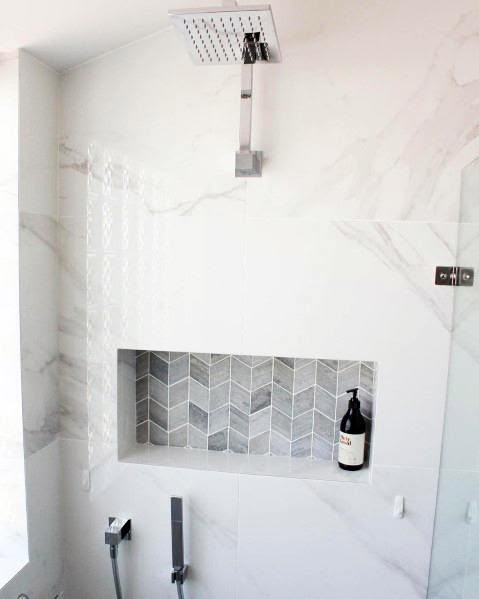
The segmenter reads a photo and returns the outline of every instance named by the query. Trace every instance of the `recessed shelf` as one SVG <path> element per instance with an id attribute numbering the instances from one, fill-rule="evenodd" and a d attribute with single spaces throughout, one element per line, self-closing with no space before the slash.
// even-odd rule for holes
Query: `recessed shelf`
<path id="1" fill-rule="evenodd" d="M 313 460 L 309 458 L 298 458 L 271 456 L 252 456 L 182 448 L 175 448 L 163 446 L 136 445 L 122 457 L 121 461 L 129 463 L 163 467 L 169 467 L 249 475 L 268 476 L 326 481 L 369 484 L 372 471 L 368 468 L 354 472 L 347 472 L 340 469 L 335 463 L 325 460 Z"/>

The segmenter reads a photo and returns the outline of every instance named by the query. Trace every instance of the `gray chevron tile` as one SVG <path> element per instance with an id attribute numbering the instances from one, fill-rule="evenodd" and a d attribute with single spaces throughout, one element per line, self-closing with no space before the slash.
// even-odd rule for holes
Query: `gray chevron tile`
<path id="1" fill-rule="evenodd" d="M 190 377 L 192 378 L 204 386 L 204 387 L 209 388 L 209 366 L 202 361 L 196 356 L 192 353 L 190 356 Z"/>
<path id="2" fill-rule="evenodd" d="M 228 444 L 228 428 L 208 436 L 208 441 L 207 446 L 209 450 L 218 451 L 226 451 Z"/>
<path id="3" fill-rule="evenodd" d="M 295 394 L 301 391 L 310 387 L 314 386 L 316 377 L 316 363 L 314 362 L 309 363 L 309 364 L 294 370 L 294 392 Z"/>
<path id="4" fill-rule="evenodd" d="M 276 357 L 275 359 L 281 362 L 289 367 L 289 368 L 294 369 L 295 361 L 295 359 L 294 358 L 282 357 Z"/>
<path id="5" fill-rule="evenodd" d="M 149 426 L 149 438 L 150 442 L 154 445 L 168 445 L 168 434 L 166 430 L 161 427 L 156 425 L 154 422 L 150 421 Z"/>
<path id="6" fill-rule="evenodd" d="M 336 397 L 332 395 L 322 388 L 317 386 L 315 388 L 315 409 L 319 411 L 327 416 L 332 419 L 336 419 Z"/>
<path id="7" fill-rule="evenodd" d="M 271 399 L 272 385 L 270 384 L 252 392 L 251 397 L 251 414 L 252 414 L 263 409 L 271 404 Z"/>
<path id="8" fill-rule="evenodd" d="M 148 416 L 149 412 L 148 405 L 149 401 L 147 397 L 136 404 L 136 424 L 139 425 L 148 420 Z"/>
<path id="9" fill-rule="evenodd" d="M 168 434 L 168 443 L 170 447 L 187 447 L 187 425 L 184 426 Z"/>
<path id="10" fill-rule="evenodd" d="M 189 401 L 193 403 L 204 411 L 208 413 L 209 405 L 209 391 L 202 385 L 192 378 L 190 376 L 189 383 Z"/>
<path id="11" fill-rule="evenodd" d="M 249 437 L 255 437 L 262 433 L 271 430 L 271 407 L 267 407 L 261 411 L 251 415 L 249 419 Z"/>
<path id="12" fill-rule="evenodd" d="M 249 443 L 249 453 L 253 455 L 268 455 L 270 450 L 270 431 L 263 433 L 254 438 L 250 438 Z"/>
<path id="13" fill-rule="evenodd" d="M 332 395 L 336 396 L 337 392 L 337 386 L 338 374 L 321 361 L 317 361 L 316 384 L 327 391 Z"/>
<path id="14" fill-rule="evenodd" d="M 149 417 L 150 421 L 159 426 L 166 431 L 168 430 L 168 410 L 164 407 L 155 401 L 150 398 L 149 401 Z"/>
<path id="15" fill-rule="evenodd" d="M 138 402 L 148 397 L 149 389 L 149 376 L 147 375 L 136 381 L 136 401 Z"/>
<path id="16" fill-rule="evenodd" d="M 273 407 L 272 413 L 271 426 L 271 430 L 279 434 L 290 442 L 292 434 L 292 420 L 287 416 L 278 410 Z"/>
<path id="17" fill-rule="evenodd" d="M 275 383 L 274 382 L 272 392 L 272 405 L 281 411 L 285 414 L 291 417 L 293 410 L 293 395 Z"/>
<path id="18" fill-rule="evenodd" d="M 312 454 L 312 434 L 296 440 L 292 442 L 291 447 L 291 455 L 294 457 L 310 457 Z"/>
<path id="19" fill-rule="evenodd" d="M 294 395 L 293 402 L 293 417 L 295 418 L 300 415 L 308 411 L 313 409 L 314 405 L 315 396 L 315 392 L 314 385 L 308 389 L 306 389 Z"/>
<path id="20" fill-rule="evenodd" d="M 149 357 L 150 355 L 148 351 L 144 353 L 139 355 L 136 359 L 136 378 L 139 379 L 148 374 L 149 374 Z"/>
<path id="21" fill-rule="evenodd" d="M 209 411 L 211 412 L 226 404 L 229 404 L 230 398 L 230 381 L 227 382 L 214 388 L 210 390 L 209 397 Z"/>
<path id="22" fill-rule="evenodd" d="M 322 438 L 332 444 L 335 439 L 335 421 L 330 419 L 319 412 L 315 410 L 314 415 L 314 434 Z"/>
<path id="23" fill-rule="evenodd" d="M 208 439 L 207 435 L 203 433 L 191 425 L 188 425 L 188 447 L 195 449 L 200 449 L 204 450 L 208 448 Z"/>
<path id="24" fill-rule="evenodd" d="M 168 413 L 168 432 L 174 431 L 174 430 L 187 424 L 188 420 L 188 402 L 185 401 L 184 403 L 180 404 L 174 408 L 170 409 Z"/>
<path id="25" fill-rule="evenodd" d="M 272 382 L 273 364 L 273 360 L 271 359 L 253 367 L 252 372 L 252 382 L 251 386 L 252 390 L 254 390 L 267 384 Z"/>
<path id="26" fill-rule="evenodd" d="M 274 358 L 273 373 L 273 381 L 278 385 L 290 392 L 294 391 L 293 390 L 294 378 L 294 370 L 283 362 L 282 359 Z"/>
<path id="27" fill-rule="evenodd" d="M 241 454 L 248 454 L 248 437 L 242 435 L 237 431 L 233 429 L 230 429 L 229 432 L 228 448 L 231 452 Z"/>
<path id="28" fill-rule="evenodd" d="M 252 369 L 234 356 L 231 361 L 231 379 L 235 382 L 240 385 L 247 390 L 251 390 L 251 381 Z"/>
<path id="29" fill-rule="evenodd" d="M 189 402 L 189 418 L 188 422 L 202 433 L 207 434 L 208 432 L 208 413 L 197 406 L 193 403 Z"/>
<path id="30" fill-rule="evenodd" d="M 314 458 L 322 460 L 326 460 L 331 461 L 333 454 L 333 444 L 329 443 L 322 438 L 317 436 L 318 435 L 313 435 L 312 448 L 312 454 Z"/>
<path id="31" fill-rule="evenodd" d="M 229 424 L 230 409 L 230 405 L 225 405 L 214 411 L 209 413 L 209 433 L 210 435 L 227 428 Z"/>
<path id="32" fill-rule="evenodd" d="M 370 361 L 330 360 L 278 357 L 157 351 L 143 351 L 136 351 L 136 435 L 138 443 L 148 443 L 195 449 L 262 455 L 286 456 L 332 460 L 337 453 L 338 430 L 341 419 L 348 407 L 349 396 L 345 393 L 346 389 L 358 386 L 362 412 L 367 424 L 367 446 L 371 443 L 372 418 L 374 414 L 376 364 Z"/>
<path id="33" fill-rule="evenodd" d="M 271 435 L 271 454 L 275 456 L 291 456 L 291 443 L 283 437 L 272 430 Z"/>
<path id="34" fill-rule="evenodd" d="M 352 388 L 359 387 L 360 362 L 356 362 L 351 366 L 344 370 L 338 373 L 338 386 L 337 395 L 339 396 L 346 392 L 347 390 Z"/>
<path id="35" fill-rule="evenodd" d="M 149 433 L 149 421 L 146 421 L 136 427 L 136 442 L 140 444 L 146 444 L 150 440 Z"/>
<path id="36" fill-rule="evenodd" d="M 170 363 L 169 368 L 169 383 L 170 385 L 174 384 L 183 379 L 187 378 L 189 373 L 189 357 L 187 354 L 183 356 Z"/>
<path id="37" fill-rule="evenodd" d="M 313 410 L 293 419 L 292 424 L 292 437 L 293 441 L 307 434 L 312 434 L 313 426 Z"/>
<path id="38" fill-rule="evenodd" d="M 229 426 L 239 432 L 244 436 L 248 437 L 249 433 L 249 415 L 245 414 L 232 405 L 230 408 L 230 421 Z"/>
<path id="39" fill-rule="evenodd" d="M 168 363 L 152 351 L 150 354 L 150 374 L 163 383 L 167 385 L 168 383 L 168 375 L 169 367 Z"/>
<path id="40" fill-rule="evenodd" d="M 295 370 L 299 369 L 308 364 L 315 361 L 314 359 L 306 358 L 308 359 L 300 358 L 295 358 L 294 361 L 294 368 Z"/>
<path id="41" fill-rule="evenodd" d="M 250 355 L 233 355 L 233 357 L 249 367 L 253 367 L 253 361 L 254 357 Z"/>
<path id="42" fill-rule="evenodd" d="M 359 386 L 365 391 L 372 395 L 374 392 L 374 371 L 364 363 L 361 363 L 360 368 L 360 377 Z"/>
<path id="43" fill-rule="evenodd" d="M 169 361 L 172 362 L 183 356 L 188 355 L 186 352 L 168 352 L 169 354 Z"/>
<path id="44" fill-rule="evenodd" d="M 181 403 L 188 400 L 189 392 L 189 383 L 188 379 L 186 379 L 173 385 L 169 387 L 168 392 L 169 392 L 168 405 L 170 409 Z"/>
<path id="45" fill-rule="evenodd" d="M 229 357 L 227 357 L 218 362 L 215 363 L 210 366 L 210 388 L 215 387 L 229 380 L 230 378 L 230 367 L 231 361 Z"/>
<path id="46" fill-rule="evenodd" d="M 231 384 L 231 395 L 230 393 L 231 404 L 239 409 L 243 412 L 249 414 L 250 412 L 251 395 L 249 391 L 247 391 L 232 381 Z"/>

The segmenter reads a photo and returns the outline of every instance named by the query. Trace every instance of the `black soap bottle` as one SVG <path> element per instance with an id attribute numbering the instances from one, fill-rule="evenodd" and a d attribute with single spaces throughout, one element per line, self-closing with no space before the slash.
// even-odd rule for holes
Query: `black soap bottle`
<path id="1" fill-rule="evenodd" d="M 358 388 L 354 388 L 346 391 L 353 394 L 349 402 L 348 409 L 341 422 L 340 427 L 339 447 L 338 456 L 338 463 L 340 467 L 345 470 L 359 470 L 364 466 L 365 446 L 365 437 L 366 427 L 365 422 L 360 410 L 360 402 L 358 398 Z"/>

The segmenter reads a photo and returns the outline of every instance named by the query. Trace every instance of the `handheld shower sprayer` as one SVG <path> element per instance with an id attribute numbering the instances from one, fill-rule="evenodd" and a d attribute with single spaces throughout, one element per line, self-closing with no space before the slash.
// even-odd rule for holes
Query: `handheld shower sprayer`
<path id="1" fill-rule="evenodd" d="M 118 567 L 118 545 L 124 540 L 131 540 L 131 519 L 125 520 L 111 516 L 109 519 L 109 526 L 105 533 L 105 544 L 109 545 L 113 576 L 116 594 L 117 599 L 123 599 Z"/>
<path id="2" fill-rule="evenodd" d="M 172 562 L 173 570 L 171 576 L 171 582 L 177 586 L 178 599 L 184 599 L 183 592 L 183 585 L 187 575 L 188 566 L 184 562 L 183 520 L 183 499 L 180 497 L 171 497 L 171 523 L 172 545 Z"/>

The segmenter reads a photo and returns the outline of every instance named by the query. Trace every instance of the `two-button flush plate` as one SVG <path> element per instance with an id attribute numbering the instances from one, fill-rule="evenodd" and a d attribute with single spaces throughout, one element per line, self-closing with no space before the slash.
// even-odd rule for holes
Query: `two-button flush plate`
<path id="1" fill-rule="evenodd" d="M 470 268 L 453 266 L 438 266 L 436 269 L 435 285 L 458 286 L 473 286 L 474 282 L 474 269 Z"/>

